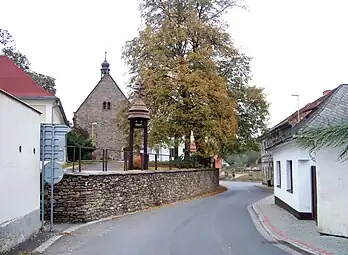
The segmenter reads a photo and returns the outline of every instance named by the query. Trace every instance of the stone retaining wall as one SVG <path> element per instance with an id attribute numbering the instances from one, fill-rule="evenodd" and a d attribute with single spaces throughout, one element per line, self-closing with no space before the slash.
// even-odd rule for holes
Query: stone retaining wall
<path id="1" fill-rule="evenodd" d="M 54 221 L 57 223 L 82 223 L 102 218 L 136 211 L 163 204 L 170 203 L 215 191 L 219 185 L 219 174 L 218 169 L 205 169 L 203 170 L 183 170 L 161 171 L 133 171 L 113 173 L 112 172 L 92 173 L 70 173 L 66 174 L 61 182 L 55 185 L 54 192 Z M 45 217 L 49 220 L 49 185 L 45 185 Z"/>

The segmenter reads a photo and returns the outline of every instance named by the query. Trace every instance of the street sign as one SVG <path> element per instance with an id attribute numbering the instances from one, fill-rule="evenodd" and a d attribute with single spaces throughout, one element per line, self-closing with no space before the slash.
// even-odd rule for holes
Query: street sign
<path id="1" fill-rule="evenodd" d="M 53 162 L 53 184 L 55 184 L 61 181 L 64 175 L 64 171 L 62 167 L 59 163 L 55 162 Z M 44 172 L 45 182 L 49 184 L 51 184 L 51 180 L 52 180 L 51 176 L 52 170 L 52 161 L 49 162 L 44 165 Z"/>
<path id="2" fill-rule="evenodd" d="M 53 124 L 46 123 L 41 125 L 40 136 L 40 161 L 65 161 L 66 147 L 66 135 L 71 129 L 65 125 Z M 53 154 L 52 151 L 52 146 L 53 148 Z"/>

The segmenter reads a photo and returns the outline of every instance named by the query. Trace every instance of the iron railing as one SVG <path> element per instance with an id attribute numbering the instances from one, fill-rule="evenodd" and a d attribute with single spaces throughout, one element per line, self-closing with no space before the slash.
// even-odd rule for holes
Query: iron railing
<path id="1" fill-rule="evenodd" d="M 207 165 L 201 167 L 195 157 L 192 157 L 186 161 L 180 158 L 176 158 L 172 155 L 153 153 L 133 152 L 122 150 L 122 151 L 110 148 L 101 148 L 77 146 L 66 146 L 67 156 L 66 156 L 68 164 L 70 164 L 71 170 L 81 172 L 84 166 L 88 169 L 98 171 L 119 170 L 123 171 L 134 170 L 169 170 L 181 168 L 191 168 L 214 167 L 215 164 L 213 160 Z M 93 167 L 89 164 L 94 164 Z"/>

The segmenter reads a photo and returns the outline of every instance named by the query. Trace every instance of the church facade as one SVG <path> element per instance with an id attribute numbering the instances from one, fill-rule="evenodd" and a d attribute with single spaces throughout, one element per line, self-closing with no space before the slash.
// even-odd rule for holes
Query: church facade
<path id="1" fill-rule="evenodd" d="M 110 74 L 110 66 L 105 57 L 105 61 L 102 63 L 101 74 L 101 78 L 99 82 L 79 107 L 74 114 L 73 122 L 75 127 L 80 127 L 88 131 L 91 136 L 95 136 L 92 139 L 96 148 L 95 156 L 98 158 L 102 158 L 102 149 L 108 149 L 108 156 L 116 160 L 122 160 L 124 156 L 122 152 L 127 143 L 127 136 L 121 128 L 121 124 L 118 118 L 119 110 L 129 101 L 113 79 Z"/>

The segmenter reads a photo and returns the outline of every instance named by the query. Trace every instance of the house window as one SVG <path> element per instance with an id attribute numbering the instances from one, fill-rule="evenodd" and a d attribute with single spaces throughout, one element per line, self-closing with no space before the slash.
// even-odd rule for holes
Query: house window
<path id="1" fill-rule="evenodd" d="M 111 103 L 109 102 L 107 102 L 107 109 L 110 110 L 111 108 Z"/>
<path id="2" fill-rule="evenodd" d="M 281 163 L 280 161 L 276 161 L 276 179 L 277 187 L 280 188 L 281 188 Z"/>
<path id="3" fill-rule="evenodd" d="M 287 191 L 291 193 L 293 193 L 293 167 L 292 162 L 291 160 L 287 160 L 286 165 L 287 181 Z"/>
<path id="4" fill-rule="evenodd" d="M 105 111 L 106 107 L 106 102 L 103 102 L 103 108 Z"/>

